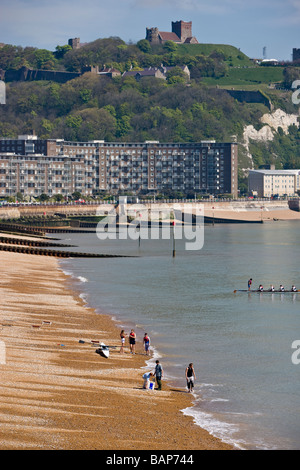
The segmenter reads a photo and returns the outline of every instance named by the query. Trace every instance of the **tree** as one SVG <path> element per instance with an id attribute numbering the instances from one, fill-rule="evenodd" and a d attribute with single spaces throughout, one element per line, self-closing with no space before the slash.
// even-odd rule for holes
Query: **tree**
<path id="1" fill-rule="evenodd" d="M 49 200 L 49 196 L 46 194 L 44 193 L 40 195 L 38 199 L 39 199 L 40 202 L 45 202 Z"/>
<path id="2" fill-rule="evenodd" d="M 300 68 L 298 67 L 288 67 L 283 70 L 284 79 L 284 84 L 286 88 L 291 89 L 292 85 L 293 82 L 300 79 Z"/>
<path id="3" fill-rule="evenodd" d="M 76 140 L 83 141 L 98 139 L 105 139 L 115 133 L 116 127 L 116 120 L 107 110 L 95 108 L 87 108 L 79 111 L 73 115 L 73 120 L 74 118 L 77 126 L 72 128 L 75 130 Z"/>
<path id="4" fill-rule="evenodd" d="M 144 39 L 137 42 L 137 46 L 142 52 L 146 53 L 150 53 L 151 49 L 151 46 L 148 40 Z"/>
<path id="5" fill-rule="evenodd" d="M 168 84 L 183 83 L 187 82 L 188 80 L 188 76 L 178 65 L 170 70 L 169 70 L 166 75 L 167 81 Z"/>
<path id="6" fill-rule="evenodd" d="M 58 46 L 60 45 L 56 46 L 56 50 L 55 55 L 57 59 L 59 59 L 63 58 L 65 54 L 71 50 L 72 50 L 72 47 L 70 45 Z"/>
<path id="7" fill-rule="evenodd" d="M 172 52 L 176 52 L 178 48 L 178 45 L 173 41 L 166 41 L 163 46 L 163 48 L 165 51 Z"/>
<path id="8" fill-rule="evenodd" d="M 41 69 L 47 69 L 51 70 L 55 68 L 57 64 L 57 62 L 55 58 L 53 53 L 45 49 L 39 49 L 35 51 L 34 56 L 35 56 L 36 68 Z"/>
<path id="9" fill-rule="evenodd" d="M 76 200 L 74 201 L 81 199 L 82 197 L 81 193 L 77 191 L 73 193 L 72 196 L 73 200 Z"/>
<path id="10" fill-rule="evenodd" d="M 61 202 L 64 201 L 65 198 L 64 197 L 62 194 L 58 194 L 54 196 L 54 200 L 57 202 Z"/>

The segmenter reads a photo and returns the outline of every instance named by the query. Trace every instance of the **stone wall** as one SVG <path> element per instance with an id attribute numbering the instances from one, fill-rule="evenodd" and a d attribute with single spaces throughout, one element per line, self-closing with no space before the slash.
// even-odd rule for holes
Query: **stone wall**
<path id="1" fill-rule="evenodd" d="M 76 72 L 66 72 L 46 70 L 38 70 L 30 69 L 26 67 L 22 67 L 21 69 L 16 70 L 10 69 L 6 71 L 2 71 L 2 78 L 5 82 L 22 81 L 32 81 L 45 80 L 52 81 L 60 83 L 64 83 L 75 78 L 77 78 L 83 74 Z"/>
<path id="2" fill-rule="evenodd" d="M 228 93 L 235 99 L 240 102 L 255 103 L 261 103 L 268 107 L 271 111 L 272 109 L 272 105 L 269 99 L 262 93 L 259 90 L 257 91 L 233 90 L 224 90 Z"/>

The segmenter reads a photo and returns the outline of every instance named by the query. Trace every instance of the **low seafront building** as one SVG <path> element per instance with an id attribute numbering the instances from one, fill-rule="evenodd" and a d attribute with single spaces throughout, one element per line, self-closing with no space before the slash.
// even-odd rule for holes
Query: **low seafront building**
<path id="1" fill-rule="evenodd" d="M 261 170 L 249 170 L 248 187 L 249 191 L 260 198 L 278 196 L 286 196 L 291 197 L 295 196 L 300 189 L 300 170 L 278 170 L 272 169 L 270 170 L 265 169 Z"/>
<path id="2" fill-rule="evenodd" d="M 59 139 L 40 139 L 36 136 L 24 135 L 14 139 L 0 138 L 0 197 L 12 196 L 19 192 L 25 195 L 38 196 L 44 193 L 52 196 L 59 194 L 66 196 L 76 192 L 87 196 L 96 193 L 107 192 L 114 194 L 129 192 L 133 194 L 147 193 L 154 194 L 166 191 L 179 191 L 185 193 L 194 193 L 218 195 L 228 193 L 236 197 L 238 193 L 238 143 L 218 143 L 212 140 L 198 143 L 161 143 L 157 141 L 148 141 L 141 143 L 109 142 L 102 141 L 70 142 Z"/>

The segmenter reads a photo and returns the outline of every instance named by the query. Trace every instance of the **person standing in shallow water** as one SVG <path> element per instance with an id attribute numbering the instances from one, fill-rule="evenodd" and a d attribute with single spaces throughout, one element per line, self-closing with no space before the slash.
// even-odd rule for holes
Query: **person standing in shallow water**
<path id="1" fill-rule="evenodd" d="M 196 380 L 196 375 L 194 370 L 193 363 L 190 363 L 185 372 L 187 383 L 188 392 L 191 393 L 193 389 L 195 380 Z"/>
<path id="2" fill-rule="evenodd" d="M 251 277 L 248 281 L 248 291 L 252 290 L 251 289 L 252 283 L 252 279 Z"/>
<path id="3" fill-rule="evenodd" d="M 159 360 L 156 360 L 156 363 L 154 375 L 155 375 L 157 384 L 158 386 L 157 390 L 161 390 L 162 389 L 162 385 L 163 369 L 160 363 L 159 364 Z"/>
<path id="4" fill-rule="evenodd" d="M 150 338 L 148 334 L 146 333 L 145 333 L 143 341 L 144 343 L 145 351 L 146 355 L 149 355 L 150 353 Z"/>

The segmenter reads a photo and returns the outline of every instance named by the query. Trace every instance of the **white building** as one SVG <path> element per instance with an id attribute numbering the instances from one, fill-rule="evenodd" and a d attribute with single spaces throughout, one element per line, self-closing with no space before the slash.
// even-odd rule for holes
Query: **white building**
<path id="1" fill-rule="evenodd" d="M 249 192 L 251 192 L 259 197 L 271 197 L 276 195 L 281 196 L 294 196 L 300 189 L 300 170 L 250 170 L 249 175 L 248 186 Z"/>

